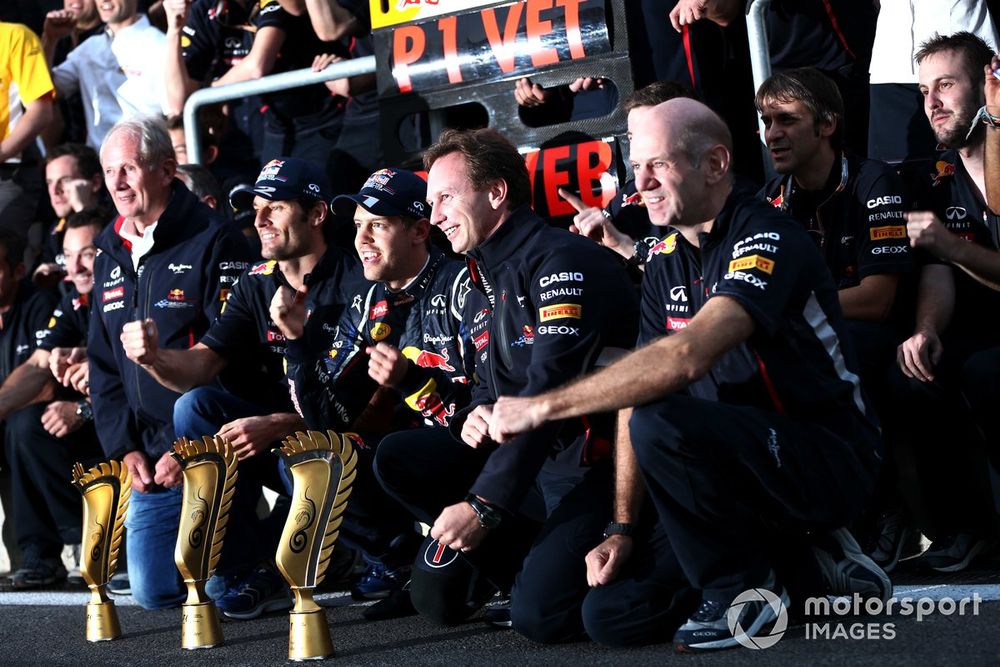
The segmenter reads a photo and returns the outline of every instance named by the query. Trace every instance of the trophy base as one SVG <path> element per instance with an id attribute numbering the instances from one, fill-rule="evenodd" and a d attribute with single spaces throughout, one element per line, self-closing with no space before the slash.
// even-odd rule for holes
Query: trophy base
<path id="1" fill-rule="evenodd" d="M 88 603 L 86 609 L 87 616 L 86 631 L 86 639 L 91 642 L 110 641 L 122 636 L 117 612 L 113 601 L 108 600 L 100 603 Z"/>
<path id="2" fill-rule="evenodd" d="M 187 650 L 206 649 L 223 644 L 223 637 L 217 608 L 212 600 L 200 603 L 182 604 L 182 648 Z"/>
<path id="3" fill-rule="evenodd" d="M 319 660 L 332 656 L 334 652 L 325 612 L 322 608 L 309 611 L 301 612 L 291 611 L 289 617 L 289 661 Z"/>

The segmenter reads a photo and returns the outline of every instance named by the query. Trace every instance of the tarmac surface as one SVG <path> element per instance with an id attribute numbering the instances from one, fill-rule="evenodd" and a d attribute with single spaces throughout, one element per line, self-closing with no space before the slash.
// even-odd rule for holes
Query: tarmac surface
<path id="1" fill-rule="evenodd" d="M 519 665 L 688 665 L 823 665 L 1000 664 L 1000 571 L 993 566 L 954 575 L 928 575 L 904 568 L 896 577 L 896 597 L 926 597 L 932 601 L 977 596 L 981 599 L 975 614 L 970 602 L 964 615 L 933 612 L 921 620 L 895 615 L 829 617 L 828 636 L 815 637 L 820 628 L 802 625 L 790 627 L 776 645 L 762 650 L 739 649 L 694 655 L 674 653 L 669 643 L 626 650 L 605 648 L 586 642 L 548 647 L 530 642 L 509 630 L 496 628 L 476 617 L 458 627 L 439 628 L 416 616 L 372 623 L 362 618 L 365 603 L 354 603 L 344 591 L 317 595 L 325 610 L 337 655 L 324 662 L 339 665 Z M 180 610 L 142 611 L 128 596 L 115 598 L 124 635 L 119 640 L 92 644 L 84 639 L 86 590 L 66 586 L 43 592 L 14 592 L 0 581 L 0 665 L 287 665 L 287 613 L 275 613 L 250 621 L 223 623 L 224 645 L 210 650 L 186 651 L 180 648 Z"/>

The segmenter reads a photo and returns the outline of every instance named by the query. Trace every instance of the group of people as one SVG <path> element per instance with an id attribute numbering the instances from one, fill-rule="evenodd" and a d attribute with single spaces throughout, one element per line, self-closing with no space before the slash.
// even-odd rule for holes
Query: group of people
<path id="1" fill-rule="evenodd" d="M 80 498 L 68 481 L 71 463 L 119 457 L 133 475 L 125 557 L 131 594 L 145 608 L 180 606 L 187 593 L 173 560 L 182 499 L 182 470 L 168 453 L 177 438 L 219 434 L 239 457 L 239 480 L 219 566 L 207 589 L 225 616 L 244 620 L 291 606 L 291 596 L 273 561 L 292 482 L 270 450 L 289 433 L 306 429 L 355 433 L 360 465 L 334 558 L 356 598 L 382 600 L 363 612 L 369 620 L 418 613 L 437 623 L 460 623 L 498 594 L 510 596 L 509 610 L 493 616 L 536 642 L 590 639 L 617 646 L 666 641 L 691 651 L 736 646 L 725 612 L 745 589 L 767 589 L 796 613 L 805 598 L 831 593 L 888 599 L 891 573 L 921 533 L 931 540 L 918 563 L 941 572 L 959 571 L 995 547 L 998 520 L 992 474 L 994 369 L 1000 354 L 992 322 L 1000 293 L 1000 58 L 980 37 L 965 31 L 929 39 L 913 54 L 927 122 L 944 153 L 894 166 L 849 152 L 842 85 L 815 67 L 781 69 L 762 84 L 754 100 L 776 176 L 762 187 L 735 172 L 732 124 L 677 84 L 657 81 L 626 96 L 631 180 L 604 210 L 562 191 L 577 212 L 570 230 L 559 229 L 532 212 L 530 176 L 518 148 L 495 129 L 445 130 L 423 154 L 425 175 L 388 165 L 346 124 L 373 120 L 357 81 L 330 84 L 353 101 L 345 112 L 325 87 L 306 108 L 289 98 L 270 103 L 263 165 L 251 185 L 220 189 L 220 173 L 179 164 L 181 141 L 162 118 L 207 78 L 226 83 L 272 71 L 282 43 L 309 54 L 308 40 L 289 40 L 292 24 L 329 42 L 357 33 L 360 13 L 323 0 L 226 4 L 164 0 L 166 34 L 146 25 L 133 0 L 110 0 L 96 7 L 106 28 L 69 51 L 46 85 L 57 23 L 80 29 L 80 16 L 50 16 L 49 38 L 36 43 L 25 28 L 0 25 L 33 85 L 18 84 L 22 115 L 0 142 L 0 157 L 22 155 L 0 169 L 0 407 L 12 491 L 8 507 L 22 558 L 10 581 L 17 590 L 50 585 L 66 578 L 59 550 L 80 541 Z M 68 78 L 107 75 L 96 63 L 130 44 L 121 34 L 142 28 L 160 37 L 136 37 L 137 68 L 164 54 L 167 80 L 148 89 L 165 97 L 155 116 L 124 114 L 117 120 L 97 102 L 85 102 L 87 138 L 37 155 L 32 140 L 55 115 L 53 91 L 77 92 Z M 32 171 L 43 171 L 56 221 L 40 241 L 26 236 L 18 211 L 31 211 Z M 362 154 L 368 175 L 348 190 L 337 174 L 340 150 Z M 744 606 L 740 626 L 751 635 L 775 619 L 772 605 L 752 603 Z M 245 20 L 256 21 L 256 36 L 225 58 L 216 49 Z M 519 82 L 519 100 L 543 105 L 544 92 Z M 247 161 L 219 140 L 209 157 Z M 264 487 L 279 494 L 269 515 L 258 512 Z M 118 82 L 114 107 L 142 91 Z M 235 107 L 228 118 L 235 125 L 256 117 Z M 218 12 L 245 12 L 228 24 Z"/>

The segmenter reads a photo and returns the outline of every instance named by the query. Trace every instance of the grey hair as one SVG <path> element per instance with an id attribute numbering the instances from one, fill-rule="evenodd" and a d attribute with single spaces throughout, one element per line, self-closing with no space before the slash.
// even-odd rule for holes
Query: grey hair
<path id="1" fill-rule="evenodd" d="M 109 130 L 101 147 L 102 164 L 104 147 L 112 136 L 118 133 L 124 133 L 139 141 L 139 160 L 144 169 L 152 169 L 167 160 L 172 160 L 176 162 L 176 155 L 164 121 L 158 118 L 150 116 L 140 116 L 118 122 Z"/>

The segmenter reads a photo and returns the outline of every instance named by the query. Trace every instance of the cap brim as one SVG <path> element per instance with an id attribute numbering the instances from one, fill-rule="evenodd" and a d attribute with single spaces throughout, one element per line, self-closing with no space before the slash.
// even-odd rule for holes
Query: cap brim
<path id="1" fill-rule="evenodd" d="M 369 195 L 355 194 L 357 195 L 340 195 L 334 198 L 330 205 L 331 211 L 334 215 L 353 218 L 357 206 L 360 206 L 373 215 L 386 217 L 399 216 L 406 216 L 410 214 L 399 210 L 382 200 Z"/>

